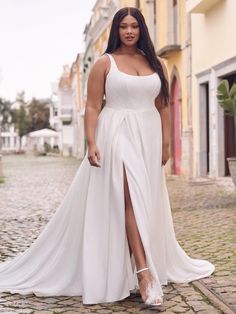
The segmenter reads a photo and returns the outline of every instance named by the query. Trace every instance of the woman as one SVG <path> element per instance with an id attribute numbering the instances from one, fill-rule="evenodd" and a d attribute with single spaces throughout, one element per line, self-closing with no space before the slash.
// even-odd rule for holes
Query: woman
<path id="1" fill-rule="evenodd" d="M 88 94 L 85 117 L 85 128 L 88 145 L 88 151 L 62 203 L 42 233 L 29 249 L 15 258 L 0 265 L 0 291 L 16 292 L 22 294 L 33 293 L 39 296 L 82 295 L 84 304 L 116 301 L 127 297 L 135 287 L 139 287 L 142 299 L 146 304 L 161 305 L 163 295 L 161 286 L 170 282 L 187 282 L 208 276 L 214 271 L 214 267 L 210 262 L 189 258 L 179 245 L 175 237 L 167 191 L 165 183 L 164 167 L 169 157 L 169 132 L 168 85 L 166 71 L 162 61 L 156 57 L 143 16 L 136 8 L 123 8 L 116 13 L 113 19 L 106 53 L 98 59 L 91 71 L 88 82 Z M 106 103 L 101 111 L 101 105 L 105 93 Z"/>

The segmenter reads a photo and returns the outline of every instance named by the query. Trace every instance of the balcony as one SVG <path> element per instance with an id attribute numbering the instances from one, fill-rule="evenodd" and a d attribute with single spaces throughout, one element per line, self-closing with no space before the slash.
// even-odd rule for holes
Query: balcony
<path id="1" fill-rule="evenodd" d="M 205 13 L 222 0 L 187 0 L 186 3 L 186 9 L 188 13 Z"/>
<path id="2" fill-rule="evenodd" d="M 60 113 L 60 118 L 62 122 L 71 123 L 72 121 L 72 108 L 61 108 Z"/>
<path id="3" fill-rule="evenodd" d="M 180 5 L 178 1 L 167 1 L 167 22 L 165 31 L 166 35 L 165 37 L 165 41 L 160 43 L 160 44 L 157 51 L 157 55 L 161 57 L 167 58 L 177 53 L 181 50 L 180 35 Z"/>
<path id="4" fill-rule="evenodd" d="M 180 45 L 176 45 L 172 44 L 174 45 L 166 45 L 160 49 L 156 52 L 159 57 L 167 58 L 171 56 L 172 54 L 182 50 Z"/>

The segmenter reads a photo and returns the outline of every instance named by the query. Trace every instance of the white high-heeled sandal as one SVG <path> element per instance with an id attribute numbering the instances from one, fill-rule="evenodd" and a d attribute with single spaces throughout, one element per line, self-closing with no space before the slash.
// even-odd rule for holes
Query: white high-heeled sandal
<path id="1" fill-rule="evenodd" d="M 147 297 L 145 301 L 145 304 L 153 306 L 158 306 L 162 305 L 163 301 L 162 298 L 159 297 L 157 293 L 157 288 L 155 287 L 155 283 L 153 279 L 152 278 L 152 282 L 148 284 L 146 291 Z M 136 270 L 136 275 L 137 274 L 141 272 L 150 269 L 148 268 L 143 268 L 137 271 Z M 156 303 L 153 301 L 157 299 L 161 301 L 160 302 Z"/>

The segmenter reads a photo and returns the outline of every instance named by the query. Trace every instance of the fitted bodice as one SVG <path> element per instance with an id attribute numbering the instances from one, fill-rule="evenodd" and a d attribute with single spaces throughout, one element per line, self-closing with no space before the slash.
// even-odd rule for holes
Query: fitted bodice
<path id="1" fill-rule="evenodd" d="M 117 66 L 115 60 L 111 54 L 107 54 L 110 59 L 110 69 L 108 74 L 107 74 L 105 87 L 106 101 L 106 106 L 115 109 L 123 109 L 144 110 L 153 109 L 155 99 L 158 95 L 160 91 L 161 85 L 161 80 L 156 72 L 150 75 L 140 76 L 130 75 L 120 71 Z"/>

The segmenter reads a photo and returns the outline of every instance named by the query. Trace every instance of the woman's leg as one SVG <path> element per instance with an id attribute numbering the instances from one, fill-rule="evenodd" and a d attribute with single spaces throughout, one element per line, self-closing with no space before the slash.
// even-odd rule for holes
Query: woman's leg
<path id="1" fill-rule="evenodd" d="M 130 251 L 133 253 L 137 270 L 147 267 L 145 253 L 137 225 L 130 196 L 125 168 L 123 165 L 124 177 L 124 187 L 125 209 L 125 213 L 126 229 L 129 246 Z M 140 293 L 144 302 L 148 297 L 147 292 L 147 287 L 152 279 L 152 277 L 149 271 L 145 270 L 137 274 L 139 283 Z M 153 300 L 154 304 L 160 302 L 159 298 Z"/>
<path id="2" fill-rule="evenodd" d="M 146 262 L 145 254 L 143 246 L 138 229 L 136 222 L 132 205 L 129 190 L 126 174 L 125 169 L 124 167 L 124 187 L 125 207 L 125 211 L 126 231 L 130 249 L 133 253 L 137 270 L 147 267 Z"/>

